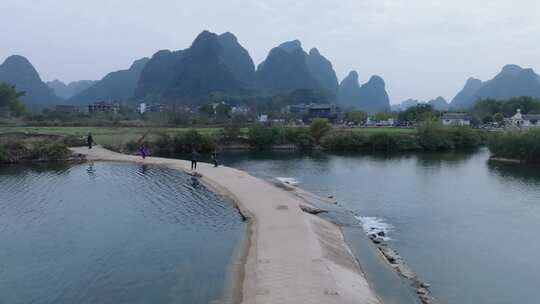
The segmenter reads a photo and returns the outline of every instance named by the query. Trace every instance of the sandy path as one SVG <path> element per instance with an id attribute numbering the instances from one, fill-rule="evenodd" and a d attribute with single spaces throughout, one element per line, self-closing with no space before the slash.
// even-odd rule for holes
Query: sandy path
<path id="1" fill-rule="evenodd" d="M 198 173 L 202 175 L 202 180 L 219 191 L 235 200 L 242 212 L 250 218 L 252 231 L 241 281 L 241 303 L 274 304 L 288 303 L 295 304 L 321 303 L 330 304 L 334 303 L 381 304 L 368 284 L 357 262 L 348 248 L 338 227 L 313 215 L 302 212 L 299 206 L 303 201 L 287 191 L 239 170 L 222 166 L 215 168 L 209 164 L 199 163 Z M 88 160 L 124 161 L 162 165 L 180 170 L 190 171 L 189 161 L 151 157 L 143 160 L 139 157 L 115 153 L 99 147 L 90 150 L 86 148 L 71 148 L 76 153 L 86 155 Z"/>

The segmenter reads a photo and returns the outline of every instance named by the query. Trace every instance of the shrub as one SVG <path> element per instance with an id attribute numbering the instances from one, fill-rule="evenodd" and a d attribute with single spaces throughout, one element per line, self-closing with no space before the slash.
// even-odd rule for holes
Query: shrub
<path id="1" fill-rule="evenodd" d="M 76 147 L 85 146 L 88 144 L 87 143 L 84 137 L 80 136 L 70 135 L 68 135 L 62 140 L 63 144 L 69 147 Z"/>
<path id="2" fill-rule="evenodd" d="M 258 123 L 251 127 L 248 131 L 248 140 L 251 145 L 257 149 L 263 149 L 268 148 L 275 144 L 279 142 L 280 132 L 278 128 L 274 127 L 267 127 L 262 124 Z"/>
<path id="3" fill-rule="evenodd" d="M 365 150 L 369 149 L 369 138 L 365 134 L 353 132 L 341 131 L 336 131 L 328 134 L 321 139 L 321 144 L 324 149 L 332 151 L 356 151 Z"/>
<path id="4" fill-rule="evenodd" d="M 10 161 L 10 154 L 6 146 L 2 145 L 0 145 L 0 163 L 6 163 Z"/>
<path id="5" fill-rule="evenodd" d="M 43 141 L 38 141 L 32 143 L 30 150 L 30 155 L 33 160 L 58 160 L 65 159 L 70 153 L 69 149 L 62 143 L 58 143 L 56 142 L 50 143 Z"/>
<path id="6" fill-rule="evenodd" d="M 454 144 L 452 140 L 448 135 L 445 128 L 441 125 L 437 123 L 431 122 L 425 122 L 419 126 L 417 131 L 418 143 L 424 150 L 431 151 L 437 151 L 453 149 L 454 148 Z"/>
<path id="7" fill-rule="evenodd" d="M 241 134 L 241 129 L 239 125 L 234 123 L 232 123 L 225 126 L 222 131 L 222 138 L 228 141 L 233 141 L 239 138 Z"/>
<path id="8" fill-rule="evenodd" d="M 314 119 L 310 126 L 310 131 L 311 135 L 315 140 L 316 143 L 319 143 L 322 137 L 332 130 L 332 128 L 330 124 L 327 119 L 321 118 L 316 118 L 318 119 Z"/>
<path id="9" fill-rule="evenodd" d="M 491 137 L 489 144 L 489 148 L 493 156 L 517 159 L 527 163 L 540 163 L 540 129 L 532 129 L 525 132 L 509 132 Z"/>
<path id="10" fill-rule="evenodd" d="M 448 128 L 447 133 L 453 144 L 453 147 L 459 149 L 468 149 L 478 147 L 482 141 L 479 133 L 471 128 L 466 126 L 453 126 Z"/>
<path id="11" fill-rule="evenodd" d="M 206 135 L 199 133 L 196 129 L 191 129 L 186 132 L 175 135 L 172 139 L 172 152 L 179 153 L 186 153 L 190 152 L 194 149 L 203 152 L 207 152 L 215 150 L 217 146 L 216 141 L 214 137 L 210 135 Z"/>

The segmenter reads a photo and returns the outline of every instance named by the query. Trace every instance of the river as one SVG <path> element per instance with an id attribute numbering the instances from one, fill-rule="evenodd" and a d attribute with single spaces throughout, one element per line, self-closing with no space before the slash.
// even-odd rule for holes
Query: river
<path id="1" fill-rule="evenodd" d="M 227 165 L 245 170 L 256 176 L 269 179 L 281 178 L 322 196 L 334 196 L 342 207 L 353 212 L 358 220 L 357 226 L 372 227 L 387 231 L 390 245 L 398 251 L 423 280 L 431 283 L 431 291 L 439 303 L 479 304 L 537 303 L 540 271 L 538 232 L 540 228 L 540 169 L 488 163 L 489 153 L 485 148 L 475 153 L 388 155 L 340 155 L 320 153 L 304 154 L 285 152 L 263 153 L 224 153 L 220 159 Z"/>
<path id="2" fill-rule="evenodd" d="M 175 170 L 151 166 L 122 163 L 97 163 L 70 165 L 0 166 L 0 303 L 18 304 L 35 303 L 97 303 L 189 303 L 204 304 L 213 303 L 223 297 L 230 266 L 245 232 L 245 226 L 234 206 L 201 186 L 193 183 L 187 174 Z"/>

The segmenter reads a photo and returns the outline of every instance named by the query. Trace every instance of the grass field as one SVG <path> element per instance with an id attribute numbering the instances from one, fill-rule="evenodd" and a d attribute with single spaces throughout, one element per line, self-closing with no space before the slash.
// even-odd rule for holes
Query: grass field
<path id="1" fill-rule="evenodd" d="M 96 143 L 102 145 L 113 145 L 124 144 L 131 141 L 139 140 L 144 134 L 148 133 L 147 138 L 155 136 L 160 133 L 165 132 L 172 135 L 178 133 L 187 131 L 187 128 L 138 128 L 120 127 L 116 128 L 108 127 L 0 127 L 0 133 L 20 132 L 27 133 L 65 135 L 86 136 L 90 131 Z M 210 133 L 219 131 L 219 128 L 197 128 L 197 131 L 204 133 Z"/>
<path id="2" fill-rule="evenodd" d="M 393 133 L 410 134 L 414 134 L 417 132 L 415 128 L 407 128 L 387 127 L 373 127 L 371 128 L 354 128 L 350 129 L 351 131 L 358 132 L 362 132 L 370 134 L 377 133 Z"/>
<path id="3" fill-rule="evenodd" d="M 19 126 L 15 127 L 4 127 L 0 126 L 0 133 L 20 132 L 27 133 L 66 135 L 85 136 L 91 132 L 96 143 L 102 145 L 117 145 L 139 140 L 144 134 L 148 133 L 147 138 L 155 137 L 157 134 L 165 132 L 171 135 L 178 133 L 187 131 L 189 128 L 156 128 L 110 127 L 23 127 Z M 380 133 L 394 133 L 413 134 L 417 131 L 414 129 L 408 129 L 385 127 L 378 127 L 376 128 L 362 128 L 344 129 L 356 132 L 364 132 L 369 134 Z M 220 128 L 198 128 L 195 130 L 206 134 L 219 132 Z"/>

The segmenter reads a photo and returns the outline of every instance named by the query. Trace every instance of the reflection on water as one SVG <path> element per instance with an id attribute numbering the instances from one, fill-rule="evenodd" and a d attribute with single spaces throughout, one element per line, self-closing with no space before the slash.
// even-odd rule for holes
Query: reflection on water
<path id="1" fill-rule="evenodd" d="M 233 207 L 201 186 L 193 187 L 189 176 L 174 170 L 142 165 L 111 163 L 90 163 L 73 166 L 45 165 L 25 167 L 17 166 L 0 166 L 0 288 L 0 303 L 211 303 L 221 297 L 228 265 L 243 234 L 243 224 L 239 215 Z"/>
<path id="2" fill-rule="evenodd" d="M 488 164 L 489 152 L 484 149 L 473 153 L 388 155 L 359 155 L 343 154 L 337 155 L 280 153 L 251 155 L 238 153 L 221 156 L 227 165 L 246 170 L 255 175 L 266 178 L 283 177 L 301 181 L 301 187 L 324 196 L 333 195 L 342 206 L 359 216 L 374 219 L 380 224 L 391 225 L 389 232 L 390 243 L 419 274 L 421 278 L 431 283 L 433 295 L 442 303 L 476 304 L 481 303 L 538 303 L 537 286 L 540 279 L 540 261 L 536 258 L 540 248 L 537 233 L 540 229 L 540 169 L 517 166 Z"/>

